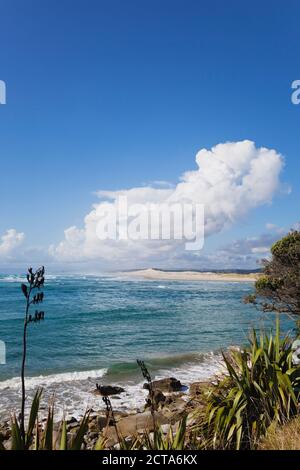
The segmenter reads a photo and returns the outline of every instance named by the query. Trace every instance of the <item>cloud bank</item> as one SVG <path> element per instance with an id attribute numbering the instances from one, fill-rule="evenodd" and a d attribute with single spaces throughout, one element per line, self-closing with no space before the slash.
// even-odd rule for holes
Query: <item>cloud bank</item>
<path id="1" fill-rule="evenodd" d="M 205 208 L 205 237 L 215 234 L 245 218 L 252 209 L 271 202 L 280 187 L 280 174 L 284 164 L 282 156 L 275 150 L 262 147 L 257 148 L 252 141 L 246 140 L 239 142 L 229 142 L 217 145 L 209 149 L 201 149 L 196 156 L 197 169 L 185 172 L 175 186 L 154 187 L 150 185 L 117 191 L 98 191 L 99 202 L 95 203 L 91 211 L 86 215 L 82 228 L 74 226 L 67 228 L 64 233 L 64 238 L 58 245 L 50 247 L 49 252 L 54 259 L 60 262 L 98 261 L 113 267 L 131 267 L 156 265 L 158 261 L 176 265 L 180 259 L 199 259 L 199 253 L 186 253 L 183 240 L 100 240 L 97 236 L 97 226 L 105 210 L 117 205 L 118 196 L 126 196 L 129 204 L 151 204 L 155 203 L 171 205 L 176 203 L 203 204 Z"/>

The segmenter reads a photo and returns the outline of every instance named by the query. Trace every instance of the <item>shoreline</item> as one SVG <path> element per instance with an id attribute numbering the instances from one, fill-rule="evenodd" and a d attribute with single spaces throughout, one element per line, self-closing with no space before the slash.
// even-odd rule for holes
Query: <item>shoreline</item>
<path id="1" fill-rule="evenodd" d="M 119 412 L 130 414 L 142 409 L 145 402 L 145 391 L 142 387 L 144 381 L 139 370 L 128 375 L 109 373 L 110 368 L 92 369 L 87 371 L 59 373 L 47 375 L 26 376 L 26 386 L 29 406 L 37 388 L 43 388 L 44 391 L 42 401 L 44 408 L 44 414 L 46 414 L 47 404 L 52 395 L 56 396 L 55 404 L 56 416 L 61 417 L 64 413 L 69 417 L 81 418 L 86 408 L 91 408 L 99 411 L 99 405 L 104 408 L 102 401 L 97 395 L 91 393 L 97 382 L 105 386 L 121 386 L 126 391 L 120 395 L 111 397 L 114 408 Z M 207 352 L 183 355 L 184 360 L 179 362 L 175 355 L 173 363 L 163 362 L 149 365 L 153 380 L 160 380 L 167 377 L 175 377 L 188 387 L 195 382 L 208 380 L 221 370 L 223 365 L 221 357 L 218 352 Z M 20 377 L 14 377 L 0 382 L 0 392 L 2 399 L 0 405 L 0 422 L 8 416 L 7 410 L 18 411 L 20 384 Z"/>
<path id="2" fill-rule="evenodd" d="M 194 422 L 194 411 L 205 407 L 205 394 L 225 375 L 221 370 L 208 377 L 194 380 L 190 383 L 182 381 L 176 377 L 166 376 L 160 379 L 151 381 L 154 387 L 153 398 L 153 407 L 156 423 L 160 426 L 164 435 L 169 434 L 170 430 L 174 431 L 184 417 L 187 419 L 187 427 L 192 426 Z M 143 402 L 138 408 L 133 406 L 125 410 L 118 408 L 118 401 L 125 390 L 120 389 L 120 393 L 114 392 L 108 394 L 113 406 L 113 414 L 108 415 L 104 408 L 89 407 L 88 425 L 85 435 L 86 449 L 93 449 L 100 436 L 105 437 L 106 441 L 105 448 L 119 448 L 119 435 L 126 439 L 130 439 L 134 436 L 142 437 L 146 432 L 154 432 L 154 425 L 153 416 L 149 402 L 150 393 L 144 380 L 139 383 L 140 391 L 143 391 Z M 74 413 L 66 415 L 66 426 L 68 435 L 78 431 L 84 414 L 78 415 L 74 409 Z M 10 448 L 11 442 L 11 431 L 8 419 L 2 418 L 0 422 L 0 438 L 5 448 Z M 58 434 L 63 416 L 59 417 L 55 415 L 53 425 L 54 431 Z M 91 395 L 98 396 L 99 402 L 102 403 L 103 394 L 94 389 L 90 391 Z M 46 422 L 46 415 L 40 414 L 40 425 L 44 430 Z M 46 410 L 48 405 L 42 404 L 42 410 Z M 115 389 L 115 386 L 102 387 Z M 26 416 L 28 421 L 28 412 Z"/>
<path id="3" fill-rule="evenodd" d="M 186 271 L 166 271 L 155 269 L 150 268 L 148 269 L 141 270 L 122 272 L 117 274 L 124 275 L 129 275 L 135 278 L 140 278 L 148 280 L 163 280 L 186 281 L 210 281 L 217 282 L 215 281 L 232 282 L 254 282 L 260 277 L 261 273 L 250 273 L 246 274 L 236 273 L 222 273 L 208 272 Z"/>

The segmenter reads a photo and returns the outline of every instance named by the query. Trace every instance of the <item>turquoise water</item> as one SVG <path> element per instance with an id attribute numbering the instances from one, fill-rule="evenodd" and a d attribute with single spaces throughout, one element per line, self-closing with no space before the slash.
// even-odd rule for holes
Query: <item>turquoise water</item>
<path id="1" fill-rule="evenodd" d="M 251 306 L 243 304 L 242 298 L 253 290 L 253 283 L 169 281 L 150 281 L 136 280 L 125 277 L 117 278 L 110 276 L 49 276 L 46 281 L 44 306 L 45 322 L 29 325 L 29 349 L 27 361 L 28 391 L 41 384 L 45 387 L 46 394 L 55 391 L 59 405 L 68 409 L 79 403 L 84 407 L 92 399 L 90 392 L 96 381 L 126 384 L 129 391 L 118 404 L 122 406 L 139 406 L 142 398 L 132 396 L 141 379 L 135 362 L 136 358 L 145 359 L 154 377 L 176 375 L 189 382 L 211 375 L 220 367 L 220 349 L 244 343 L 250 327 L 273 326 L 274 316 L 264 316 Z M 19 380 L 24 301 L 20 288 L 21 276 L 0 276 L 0 340 L 5 341 L 7 353 L 6 365 L 0 365 L 0 415 L 12 406 L 17 406 L 19 399 Z M 284 318 L 283 325 L 285 330 L 292 328 L 292 323 Z"/>

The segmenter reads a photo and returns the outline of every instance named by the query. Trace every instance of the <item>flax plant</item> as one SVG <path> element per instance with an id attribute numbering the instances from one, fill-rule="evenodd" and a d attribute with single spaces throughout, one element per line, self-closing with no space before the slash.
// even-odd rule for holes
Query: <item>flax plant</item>
<path id="1" fill-rule="evenodd" d="M 202 447 L 210 449 L 251 449 L 256 448 L 260 439 L 275 425 L 282 425 L 298 414 L 300 386 L 300 367 L 293 364 L 292 359 L 292 341 L 287 337 L 281 340 L 280 335 L 279 319 L 277 319 L 275 336 L 262 333 L 259 338 L 254 329 L 249 339 L 249 345 L 242 351 L 234 351 L 230 358 L 224 353 L 223 357 L 228 373 L 224 381 L 213 388 L 209 395 L 207 408 L 198 414 L 199 420 L 195 428 L 202 441 Z"/>
<path id="2" fill-rule="evenodd" d="M 153 422 L 153 426 L 154 432 L 156 429 L 155 406 L 154 401 L 154 392 L 152 379 L 150 374 L 146 366 L 144 361 L 137 359 L 137 363 L 141 370 L 143 376 L 147 382 L 148 386 L 149 395 L 150 403 L 150 408 Z"/>
<path id="3" fill-rule="evenodd" d="M 20 431 L 22 440 L 25 447 L 29 444 L 26 440 L 25 425 L 25 403 L 26 399 L 25 380 L 25 370 L 27 350 L 27 329 L 29 324 L 34 323 L 38 323 L 44 319 L 44 311 L 35 310 L 34 316 L 29 313 L 31 305 L 38 305 L 42 303 L 44 298 L 44 293 L 40 291 L 44 285 L 44 278 L 45 270 L 43 265 L 34 273 L 32 268 L 28 268 L 27 279 L 27 284 L 21 284 L 21 289 L 26 299 L 24 319 L 23 336 L 23 347 L 21 371 L 21 385 L 22 391 L 21 402 L 20 425 Z"/>

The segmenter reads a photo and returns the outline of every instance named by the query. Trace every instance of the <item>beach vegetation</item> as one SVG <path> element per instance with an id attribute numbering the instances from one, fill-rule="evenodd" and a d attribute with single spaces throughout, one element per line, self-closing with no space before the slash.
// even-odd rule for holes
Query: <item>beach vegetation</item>
<path id="1" fill-rule="evenodd" d="M 229 357 L 223 353 L 223 357 L 227 370 L 226 376 L 222 382 L 212 388 L 208 396 L 206 409 L 200 412 L 197 425 L 193 428 L 200 438 L 202 448 L 215 449 L 255 449 L 261 438 L 267 434 L 274 426 L 284 424 L 298 414 L 298 410 L 300 387 L 300 367 L 294 365 L 292 359 L 293 354 L 292 345 L 292 340 L 287 336 L 281 339 L 279 319 L 276 321 L 276 333 L 268 335 L 261 333 L 259 337 L 253 329 L 251 333 L 248 346 L 241 350 L 233 351 Z"/>
<path id="2" fill-rule="evenodd" d="M 42 393 L 42 389 L 38 389 L 32 401 L 27 428 L 25 431 L 25 441 L 17 418 L 14 413 L 11 418 L 11 437 L 10 450 L 80 450 L 84 444 L 84 437 L 88 428 L 89 413 L 87 412 L 83 417 L 77 431 L 70 436 L 67 432 L 67 424 L 65 419 L 61 420 L 58 433 L 54 431 L 54 403 L 49 404 L 46 421 L 42 428 L 38 418 Z M 6 450 L 2 443 L 1 450 Z"/>

